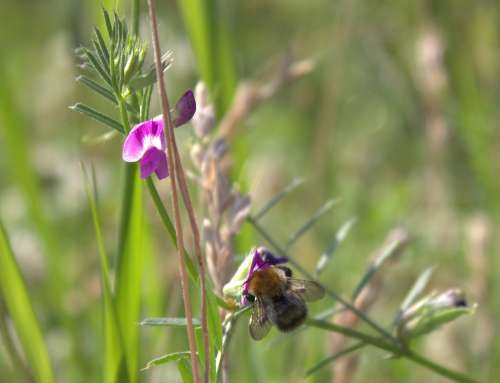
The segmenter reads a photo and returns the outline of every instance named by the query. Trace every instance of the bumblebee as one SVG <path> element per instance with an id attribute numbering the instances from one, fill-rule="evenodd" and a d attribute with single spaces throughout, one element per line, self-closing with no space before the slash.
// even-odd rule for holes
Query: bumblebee
<path id="1" fill-rule="evenodd" d="M 303 280 L 292 278 L 292 270 L 286 266 L 276 265 L 256 270 L 248 281 L 248 286 L 245 296 L 246 300 L 252 304 L 253 308 L 249 324 L 250 335 L 255 340 L 260 340 L 268 334 L 273 324 L 282 332 L 289 332 L 303 324 L 307 316 L 308 310 L 305 302 L 313 301 L 323 298 L 325 291 L 321 285 L 313 281 Z"/>

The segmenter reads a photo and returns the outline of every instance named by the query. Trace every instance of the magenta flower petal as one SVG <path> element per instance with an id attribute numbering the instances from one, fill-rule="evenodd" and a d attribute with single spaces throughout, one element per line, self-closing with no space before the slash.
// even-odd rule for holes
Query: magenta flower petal
<path id="1" fill-rule="evenodd" d="M 179 127 L 187 122 L 192 118 L 196 111 L 196 104 L 194 96 L 192 90 L 188 89 L 177 102 L 175 106 L 175 118 L 173 122 L 175 127 Z"/>
<path id="2" fill-rule="evenodd" d="M 155 172 L 157 176 L 160 180 L 165 178 L 169 176 L 168 165 L 168 160 L 165 152 L 163 151 L 160 153 L 162 154 L 162 158 L 161 159 L 158 163 L 158 165 L 155 171 Z"/>
<path id="3" fill-rule="evenodd" d="M 162 150 L 155 147 L 150 147 L 144 154 L 140 160 L 140 168 L 141 178 L 145 179 L 150 176 L 155 171 L 159 179 L 167 178 L 168 174 L 168 170 L 166 153 Z"/>
<path id="4" fill-rule="evenodd" d="M 122 157 L 125 162 L 135 162 L 141 159 L 149 148 L 154 147 L 162 151 L 165 149 L 166 145 L 163 130 L 164 128 L 162 119 L 153 119 L 138 124 L 131 130 L 126 139 L 123 146 Z"/>

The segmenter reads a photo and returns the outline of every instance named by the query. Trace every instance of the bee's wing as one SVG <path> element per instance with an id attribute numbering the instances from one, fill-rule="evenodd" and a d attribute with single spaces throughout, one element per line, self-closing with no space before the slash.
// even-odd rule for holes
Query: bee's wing
<path id="1" fill-rule="evenodd" d="M 249 324 L 249 329 L 251 337 L 255 340 L 259 340 L 263 338 L 267 335 L 271 328 L 272 324 L 269 320 L 266 313 L 265 308 L 261 300 L 257 299 L 255 302 Z"/>
<path id="2" fill-rule="evenodd" d="M 305 280 L 290 278 L 289 281 L 290 285 L 290 289 L 296 293 L 305 301 L 313 301 L 321 299 L 324 296 L 325 292 L 324 288 L 318 283 L 313 281 Z"/>

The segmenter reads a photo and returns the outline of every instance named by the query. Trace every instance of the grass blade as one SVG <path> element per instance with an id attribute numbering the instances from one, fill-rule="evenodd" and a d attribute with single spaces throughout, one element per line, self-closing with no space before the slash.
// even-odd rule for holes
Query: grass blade
<path id="1" fill-rule="evenodd" d="M 163 318 L 147 318 L 141 321 L 140 324 L 142 326 L 157 326 L 178 327 L 183 327 L 187 326 L 187 321 L 185 317 L 180 318 L 167 317 Z M 201 326 L 200 320 L 196 318 L 193 318 L 193 325 L 198 327 Z"/>
<path id="2" fill-rule="evenodd" d="M 355 344 L 340 351 L 322 360 L 312 367 L 306 371 L 305 378 L 313 374 L 323 367 L 333 362 L 342 357 L 358 350 L 365 346 L 365 343 L 361 341 L 356 343 Z"/>
<path id="3" fill-rule="evenodd" d="M 186 359 L 181 359 L 177 362 L 177 366 L 182 379 L 182 383 L 193 383 L 193 376 L 191 367 L 189 361 Z"/>
<path id="4" fill-rule="evenodd" d="M 259 220 L 277 204 L 285 197 L 303 183 L 305 181 L 302 179 L 296 178 L 287 186 L 281 191 L 277 193 L 272 197 L 270 199 L 254 216 L 254 218 L 257 222 Z"/>
<path id="5" fill-rule="evenodd" d="M 223 116 L 231 102 L 236 85 L 236 68 L 233 59 L 226 18 L 224 14 L 218 11 L 217 2 L 213 0 L 208 1 L 200 0 L 181 0 L 179 4 L 195 56 L 201 77 L 208 87 L 212 95 L 216 95 L 215 100 L 217 115 Z"/>
<path id="6" fill-rule="evenodd" d="M 88 175 L 83 166 L 82 167 L 84 175 L 85 187 L 89 205 L 91 211 L 98 249 L 101 275 L 101 282 L 103 294 L 103 314 L 105 351 L 104 355 L 103 376 L 104 382 L 109 383 L 116 383 L 118 376 L 122 374 L 118 372 L 123 367 L 122 362 L 124 357 L 122 352 L 123 344 L 118 323 L 116 309 L 112 293 L 111 280 L 109 272 L 108 259 L 106 252 L 101 228 L 100 219 L 98 214 L 96 197 L 94 192 L 95 188 L 95 182 L 90 182 Z"/>
<path id="7" fill-rule="evenodd" d="M 334 253 L 342 241 L 345 239 L 349 232 L 356 222 L 356 218 L 352 218 L 344 223 L 337 232 L 334 238 L 330 243 L 327 248 L 323 253 L 318 261 L 316 268 L 316 275 L 318 275 L 324 270 L 331 259 Z"/>
<path id="8" fill-rule="evenodd" d="M 118 131 L 124 135 L 124 130 L 122 124 L 110 117 L 105 115 L 86 105 L 81 103 L 78 103 L 69 107 L 71 109 L 86 115 L 107 126 Z"/>
<path id="9" fill-rule="evenodd" d="M 131 186 L 125 189 L 124 204 L 121 219 L 119 244 L 116 269 L 116 288 L 115 293 L 116 301 L 116 307 L 120 329 L 122 335 L 128 371 L 132 383 L 137 382 L 138 374 L 139 329 L 137 325 L 139 321 L 142 271 L 144 264 L 142 254 L 143 246 L 143 238 L 145 230 L 142 201 L 142 183 L 135 164 L 128 164 L 126 168 L 131 169 Z"/>
<path id="10" fill-rule="evenodd" d="M 47 350 L 38 321 L 34 312 L 32 304 L 30 300 L 25 282 L 17 263 L 9 241 L 7 233 L 1 221 L 0 222 L 0 290 L 2 298 L 11 317 L 20 340 L 30 368 L 37 382 L 42 383 L 50 383 L 54 382 L 54 377 Z"/>
<path id="11" fill-rule="evenodd" d="M 148 362 L 144 368 L 140 371 L 144 371 L 149 369 L 153 367 L 171 362 L 178 361 L 182 359 L 189 359 L 190 357 L 190 351 L 183 351 L 179 352 L 175 352 L 164 355 L 156 358 Z"/>
<path id="12" fill-rule="evenodd" d="M 313 227 L 315 223 L 335 205 L 338 203 L 338 200 L 329 200 L 324 204 L 313 214 L 311 218 L 306 221 L 295 233 L 291 235 L 289 239 L 285 248 L 287 250 L 304 234 Z"/>
<path id="13" fill-rule="evenodd" d="M 27 211 L 27 217 L 34 227 L 43 245 L 44 258 L 47 264 L 47 271 L 53 280 L 58 280 L 57 284 L 47 282 L 47 288 L 50 299 L 48 304 L 54 312 L 64 312 L 63 305 L 63 294 L 68 285 L 68 278 L 66 265 L 67 261 L 63 254 L 61 243 L 64 243 L 56 234 L 55 222 L 53 222 L 45 203 L 41 185 L 41 180 L 37 172 L 32 155 L 31 139 L 33 128 L 26 119 L 26 115 L 16 103 L 16 89 L 10 82 L 10 78 L 1 65 L 0 67 L 0 119 L 0 140 L 3 145 L 3 158 L 9 170 L 9 182 L 15 183 L 21 194 L 23 203 Z M 2 174 L 3 178 L 7 179 L 7 174 Z"/>

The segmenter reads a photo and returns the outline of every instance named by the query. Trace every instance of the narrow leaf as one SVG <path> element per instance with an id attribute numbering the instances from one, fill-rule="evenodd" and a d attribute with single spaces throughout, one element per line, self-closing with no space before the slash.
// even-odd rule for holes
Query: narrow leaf
<path id="1" fill-rule="evenodd" d="M 295 233 L 291 235 L 286 246 L 286 249 L 289 249 L 297 240 L 317 223 L 320 218 L 326 213 L 335 205 L 338 203 L 338 200 L 329 200 L 318 209 L 309 220 L 306 221 Z"/>
<path id="2" fill-rule="evenodd" d="M 37 382 L 44 383 L 50 383 L 54 382 L 54 376 L 40 326 L 35 314 L 24 279 L 17 263 L 9 241 L 7 233 L 1 221 L 0 222 L 0 292 L 14 325 L 30 367 Z"/>
<path id="3" fill-rule="evenodd" d="M 408 293 L 403 301 L 393 322 L 394 324 L 398 322 L 402 314 L 407 308 L 413 304 L 416 299 L 420 294 L 426 287 L 434 271 L 434 265 L 424 270 L 419 276 Z"/>
<path id="4" fill-rule="evenodd" d="M 112 92 L 99 84 L 93 80 L 83 75 L 81 75 L 76 78 L 76 81 L 81 83 L 85 85 L 89 88 L 93 90 L 115 104 L 117 104 L 116 98 L 115 97 Z"/>
<path id="5" fill-rule="evenodd" d="M 192 370 L 190 362 L 186 359 L 181 359 L 177 362 L 177 366 L 182 379 L 182 383 L 193 383 L 193 377 Z"/>
<path id="6" fill-rule="evenodd" d="M 141 321 L 140 324 L 142 326 L 158 326 L 179 327 L 183 327 L 187 326 L 187 321 L 185 317 L 180 318 L 167 317 L 163 318 L 147 318 Z M 201 323 L 199 319 L 193 318 L 193 325 L 197 327 L 201 326 Z"/>
<path id="7" fill-rule="evenodd" d="M 346 237 L 353 226 L 356 222 L 356 218 L 352 218 L 344 223 L 337 232 L 334 238 L 330 243 L 327 248 L 321 256 L 317 264 L 316 269 L 316 275 L 319 275 L 326 267 L 339 245 Z"/>
<path id="8" fill-rule="evenodd" d="M 86 105 L 81 103 L 78 103 L 68 108 L 77 111 L 90 117 L 103 124 L 120 132 L 120 133 L 124 134 L 124 130 L 122 125 L 117 121 L 110 117 L 105 115 Z"/>
<path id="9" fill-rule="evenodd" d="M 131 186 L 124 190 L 123 206 L 120 221 L 119 244 L 116 267 L 116 287 L 115 292 L 117 313 L 121 331 L 129 374 L 131 383 L 137 382 L 138 374 L 138 357 L 140 350 L 138 321 L 139 323 L 141 300 L 141 282 L 144 264 L 144 259 L 142 255 L 143 247 L 143 240 L 147 228 L 144 224 L 142 196 L 142 181 L 139 176 L 136 164 L 127 164 L 126 168 L 132 171 L 127 171 L 131 179 Z"/>
<path id="10" fill-rule="evenodd" d="M 105 61 L 105 62 L 108 66 L 109 64 L 110 57 L 109 52 L 102 36 L 98 28 L 94 28 L 94 30 L 97 40 L 97 42 L 102 53 L 104 57 Z"/>
<path id="11" fill-rule="evenodd" d="M 100 265 L 102 292 L 103 290 L 103 302 L 104 344 L 105 349 L 103 375 L 104 382 L 109 383 L 116 382 L 123 359 L 122 349 L 123 343 L 120 334 L 116 310 L 113 298 L 111 284 L 108 262 L 108 257 L 105 248 L 99 216 L 97 208 L 96 196 L 94 191 L 96 184 L 92 185 L 88 175 L 82 165 L 86 192 L 94 226 L 99 257 Z"/>
<path id="12" fill-rule="evenodd" d="M 148 362 L 144 368 L 140 370 L 143 371 L 147 370 L 152 367 L 164 364 L 175 361 L 178 361 L 182 359 L 186 359 L 190 358 L 190 351 L 183 351 L 181 352 L 175 352 L 164 355 L 154 359 Z"/>
<path id="13" fill-rule="evenodd" d="M 277 193 L 272 197 L 270 199 L 254 216 L 254 218 L 257 222 L 260 219 L 268 212 L 277 204 L 291 192 L 294 190 L 304 182 L 304 180 L 296 178 L 287 186 L 281 191 Z"/>
<path id="14" fill-rule="evenodd" d="M 372 262 L 362 277 L 354 290 L 352 297 L 353 302 L 356 299 L 363 289 L 370 281 L 372 278 L 387 260 L 394 256 L 398 255 L 403 246 L 407 243 L 408 239 L 407 235 L 401 235 L 397 233 L 396 237 L 392 240 L 383 248 L 381 252 Z"/>
<path id="15" fill-rule="evenodd" d="M 177 240 L 174 226 L 171 220 L 151 177 L 149 177 L 146 181 L 149 191 L 163 224 L 169 235 L 175 247 L 177 247 Z M 183 254 L 189 276 L 194 283 L 198 283 L 198 272 L 196 267 L 192 259 L 189 255 L 185 249 Z"/>
<path id="16" fill-rule="evenodd" d="M 340 358 L 360 349 L 365 346 L 365 342 L 357 342 L 351 346 L 344 349 L 322 360 L 312 367 L 306 371 L 305 378 L 313 374 L 323 367 L 335 361 Z"/>
<path id="17" fill-rule="evenodd" d="M 137 91 L 139 90 L 155 84 L 157 80 L 156 77 L 156 70 L 154 65 L 149 67 L 147 71 L 143 74 L 135 77 L 131 79 L 128 85 L 131 91 Z M 161 58 L 162 69 L 165 73 L 170 67 L 173 62 L 172 51 L 167 51 Z"/>
<path id="18" fill-rule="evenodd" d="M 103 9 L 103 13 L 105 21 L 106 27 L 108 34 L 109 38 L 112 39 L 114 34 L 112 24 L 108 13 L 104 7 Z"/>
<path id="19" fill-rule="evenodd" d="M 111 78 L 108 73 L 106 69 L 101 64 L 95 55 L 89 50 L 85 48 L 84 49 L 85 53 L 88 60 L 91 64 L 94 69 L 100 76 L 108 85 L 112 86 L 112 83 Z"/>

